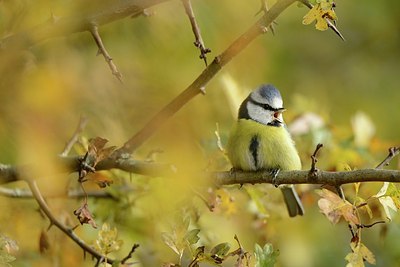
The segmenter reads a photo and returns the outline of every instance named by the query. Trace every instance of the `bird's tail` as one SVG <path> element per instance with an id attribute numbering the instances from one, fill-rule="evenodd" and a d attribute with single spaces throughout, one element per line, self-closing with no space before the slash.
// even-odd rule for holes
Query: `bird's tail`
<path id="1" fill-rule="evenodd" d="M 304 213 L 304 209 L 302 205 L 301 201 L 296 191 L 295 190 L 293 185 L 289 186 L 286 186 L 281 188 L 288 211 L 290 217 L 294 217 L 298 215 L 303 215 Z"/>

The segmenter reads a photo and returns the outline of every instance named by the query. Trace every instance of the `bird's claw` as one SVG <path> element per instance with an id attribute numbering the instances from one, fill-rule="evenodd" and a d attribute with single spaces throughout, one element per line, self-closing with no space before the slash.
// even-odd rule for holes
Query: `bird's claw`
<path id="1" fill-rule="evenodd" d="M 276 179 L 280 171 L 280 170 L 278 167 L 277 169 L 273 169 L 270 171 L 272 178 L 272 183 L 276 188 L 280 185 L 278 184 Z"/>

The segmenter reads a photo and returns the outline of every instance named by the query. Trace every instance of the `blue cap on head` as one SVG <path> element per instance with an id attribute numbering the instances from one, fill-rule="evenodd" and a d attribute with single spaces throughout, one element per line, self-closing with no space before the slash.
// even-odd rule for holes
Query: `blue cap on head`
<path id="1" fill-rule="evenodd" d="M 264 98 L 268 100 L 271 100 L 275 98 L 282 99 L 281 95 L 278 89 L 272 85 L 270 84 L 262 84 L 258 89 L 260 95 Z"/>
<path id="2" fill-rule="evenodd" d="M 257 103 L 270 105 L 269 106 L 273 109 L 279 109 L 283 108 L 283 101 L 280 93 L 278 89 L 272 85 L 270 84 L 263 84 L 251 93 L 250 96 L 251 100 Z"/>

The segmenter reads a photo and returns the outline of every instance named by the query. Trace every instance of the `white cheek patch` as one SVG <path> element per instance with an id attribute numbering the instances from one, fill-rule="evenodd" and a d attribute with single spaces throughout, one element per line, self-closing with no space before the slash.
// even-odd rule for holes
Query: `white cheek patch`
<path id="1" fill-rule="evenodd" d="M 251 119 L 263 124 L 267 124 L 273 121 L 273 112 L 266 110 L 263 108 L 257 105 L 250 102 L 247 102 L 247 108 L 248 114 Z"/>

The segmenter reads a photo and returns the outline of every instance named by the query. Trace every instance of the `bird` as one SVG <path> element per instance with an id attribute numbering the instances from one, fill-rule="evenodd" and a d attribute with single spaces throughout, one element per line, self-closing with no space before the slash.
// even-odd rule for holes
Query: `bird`
<path id="1" fill-rule="evenodd" d="M 274 86 L 270 84 L 262 84 L 248 95 L 241 104 L 238 113 L 238 120 L 234 125 L 229 136 L 226 148 L 228 157 L 234 170 L 252 171 L 269 170 L 275 178 L 280 171 L 297 170 L 301 170 L 301 161 L 293 140 L 284 122 L 282 113 L 286 110 L 283 106 L 283 100 L 279 90 Z M 304 209 L 298 194 L 295 190 L 293 185 L 284 185 L 280 187 L 288 210 L 289 216 L 293 217 L 304 214 Z"/>

